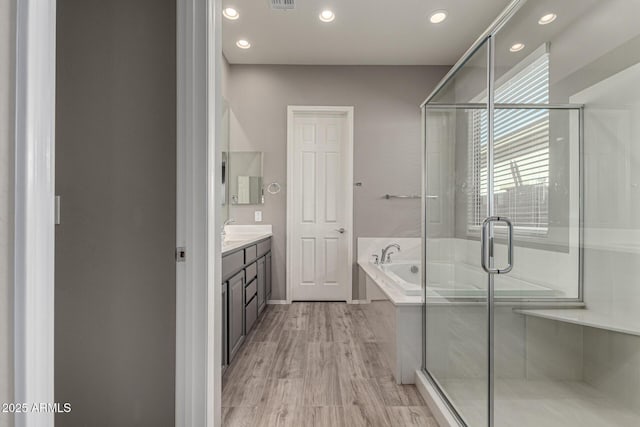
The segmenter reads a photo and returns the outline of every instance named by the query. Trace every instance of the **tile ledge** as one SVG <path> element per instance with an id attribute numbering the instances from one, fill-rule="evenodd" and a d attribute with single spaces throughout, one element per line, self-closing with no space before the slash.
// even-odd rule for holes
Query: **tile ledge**
<path id="1" fill-rule="evenodd" d="M 585 308 L 574 308 L 550 309 L 515 309 L 512 311 L 523 315 L 548 319 L 590 327 L 617 332 L 630 335 L 640 336 L 640 322 L 630 318 L 622 317 L 614 317 Z"/>

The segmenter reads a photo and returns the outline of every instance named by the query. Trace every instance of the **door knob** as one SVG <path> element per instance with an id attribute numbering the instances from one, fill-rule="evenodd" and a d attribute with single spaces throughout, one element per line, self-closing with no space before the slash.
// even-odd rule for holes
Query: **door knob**
<path id="1" fill-rule="evenodd" d="M 339 228 L 334 230 L 342 234 L 346 231 L 345 230 L 343 227 Z"/>

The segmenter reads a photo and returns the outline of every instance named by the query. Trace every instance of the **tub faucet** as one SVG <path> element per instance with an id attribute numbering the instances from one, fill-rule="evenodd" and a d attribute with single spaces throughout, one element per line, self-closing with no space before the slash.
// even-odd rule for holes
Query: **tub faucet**
<path id="1" fill-rule="evenodd" d="M 383 247 L 380 260 L 380 264 L 384 264 L 392 262 L 391 261 L 390 255 L 395 252 L 388 252 L 393 248 L 397 249 L 398 252 L 402 251 L 400 247 L 397 243 L 393 243 L 388 245 L 384 248 Z"/>

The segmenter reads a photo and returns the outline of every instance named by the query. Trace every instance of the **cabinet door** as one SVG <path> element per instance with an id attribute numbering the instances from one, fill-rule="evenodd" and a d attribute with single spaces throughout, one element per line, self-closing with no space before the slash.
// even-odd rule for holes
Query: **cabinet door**
<path id="1" fill-rule="evenodd" d="M 228 315 L 229 323 L 228 327 L 229 341 L 229 363 L 231 362 L 237 351 L 242 343 L 244 337 L 243 330 L 244 306 L 244 271 L 232 277 L 228 283 L 229 300 Z"/>
<path id="2" fill-rule="evenodd" d="M 266 258 L 265 265 L 265 270 L 266 290 L 267 300 L 271 299 L 272 283 L 272 271 L 271 273 L 272 266 L 271 264 L 272 260 L 271 256 L 271 252 L 270 252 L 266 255 L 265 260 Z"/>
<path id="3" fill-rule="evenodd" d="M 260 313 L 264 309 L 266 300 L 266 285 L 265 278 L 266 280 L 265 263 L 265 257 L 263 257 L 258 260 L 257 265 L 257 298 L 258 312 Z"/>
<path id="4" fill-rule="evenodd" d="M 222 298 L 221 302 L 222 306 L 222 320 L 221 318 L 222 329 L 221 333 L 222 339 L 222 364 L 223 372 L 228 363 L 228 317 L 228 282 L 224 282 L 222 286 Z"/>
<path id="5" fill-rule="evenodd" d="M 257 296 L 253 296 L 255 297 L 248 302 L 245 308 L 245 325 L 246 335 L 250 332 L 255 323 L 258 316 L 257 301 Z"/>

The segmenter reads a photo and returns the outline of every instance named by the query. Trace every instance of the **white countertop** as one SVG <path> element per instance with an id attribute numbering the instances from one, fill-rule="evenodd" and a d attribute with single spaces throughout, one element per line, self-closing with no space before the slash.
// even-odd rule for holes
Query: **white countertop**
<path id="1" fill-rule="evenodd" d="M 228 225 L 224 227 L 226 234 L 222 243 L 222 249 L 221 254 L 225 254 L 247 245 L 251 244 L 272 236 L 272 225 Z"/>

